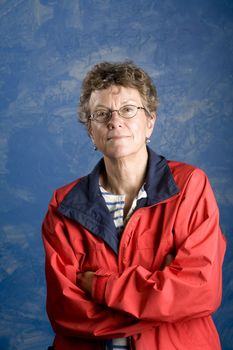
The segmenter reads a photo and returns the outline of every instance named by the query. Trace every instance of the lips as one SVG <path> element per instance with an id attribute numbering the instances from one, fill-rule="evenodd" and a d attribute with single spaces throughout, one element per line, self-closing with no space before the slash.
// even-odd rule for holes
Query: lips
<path id="1" fill-rule="evenodd" d="M 130 137 L 127 135 L 110 135 L 112 136 L 108 136 L 107 140 L 116 140 Z"/>

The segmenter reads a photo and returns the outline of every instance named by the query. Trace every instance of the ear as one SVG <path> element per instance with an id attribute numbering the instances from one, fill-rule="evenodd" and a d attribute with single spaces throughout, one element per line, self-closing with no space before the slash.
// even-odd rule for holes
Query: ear
<path id="1" fill-rule="evenodd" d="M 151 113 L 147 118 L 147 137 L 150 137 L 153 131 L 156 121 L 157 116 L 156 115 L 155 113 Z"/>
<path id="2" fill-rule="evenodd" d="M 87 130 L 88 134 L 92 141 L 93 141 L 92 130 L 90 120 L 87 125 Z"/>

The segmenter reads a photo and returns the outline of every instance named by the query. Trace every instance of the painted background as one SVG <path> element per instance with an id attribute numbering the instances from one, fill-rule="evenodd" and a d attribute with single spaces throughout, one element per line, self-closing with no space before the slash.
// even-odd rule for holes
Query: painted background
<path id="1" fill-rule="evenodd" d="M 0 150 L 1 193 L 0 198 L 0 291 L 1 295 L 0 324 L 0 350 L 43 350 L 51 343 L 53 335 L 45 311 L 44 255 L 41 240 L 40 226 L 53 190 L 90 171 L 99 158 L 99 154 L 93 151 L 89 140 L 81 125 L 76 122 L 76 113 L 80 84 L 87 70 L 95 63 L 102 60 L 115 61 L 129 59 L 142 66 L 152 77 L 157 87 L 161 102 L 156 129 L 151 142 L 152 148 L 169 158 L 188 162 L 198 166 L 206 171 L 214 189 L 221 212 L 222 227 L 228 240 L 228 249 L 224 266 L 224 290 L 222 306 L 214 316 L 221 338 L 223 350 L 233 349 L 233 253 L 232 249 L 233 219 L 233 109 L 233 0 L 0 0 Z"/>

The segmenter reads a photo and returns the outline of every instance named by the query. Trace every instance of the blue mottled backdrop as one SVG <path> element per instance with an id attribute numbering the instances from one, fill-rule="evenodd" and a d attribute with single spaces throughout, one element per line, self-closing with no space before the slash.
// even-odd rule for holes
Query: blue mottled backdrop
<path id="1" fill-rule="evenodd" d="M 224 266 L 224 289 L 222 306 L 214 316 L 221 338 L 223 350 L 233 349 L 233 253 L 232 249 L 233 219 L 233 31 L 233 0 L 4 0 L 0 0 L 0 72 L 0 164 L 1 184 L 0 207 L 1 212 L 0 273 L 1 308 L 0 321 L 0 350 L 41 350 L 51 343 L 53 335 L 45 311 L 44 255 L 41 240 L 40 226 L 53 190 L 92 169 L 99 156 L 92 148 L 84 130 L 76 121 L 76 111 L 81 82 L 87 70 L 98 61 L 105 60 L 114 61 L 132 59 L 150 74 L 157 86 L 161 102 L 157 125 L 151 144 L 154 149 L 167 157 L 191 163 L 202 168 L 207 172 L 215 192 L 221 212 L 221 223 L 228 241 L 228 249 Z"/>

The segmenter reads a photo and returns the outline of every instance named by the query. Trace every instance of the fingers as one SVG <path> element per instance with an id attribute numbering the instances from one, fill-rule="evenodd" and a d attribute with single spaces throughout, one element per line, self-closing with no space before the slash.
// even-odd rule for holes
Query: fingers
<path id="1" fill-rule="evenodd" d="M 95 272 L 89 271 L 81 273 L 77 273 L 77 283 L 78 287 L 79 287 L 85 291 L 89 293 L 91 293 L 92 288 L 92 284 L 94 273 Z"/>
<path id="2" fill-rule="evenodd" d="M 174 260 L 174 256 L 172 254 L 168 254 L 165 259 L 164 267 L 169 266 L 172 262 Z"/>

